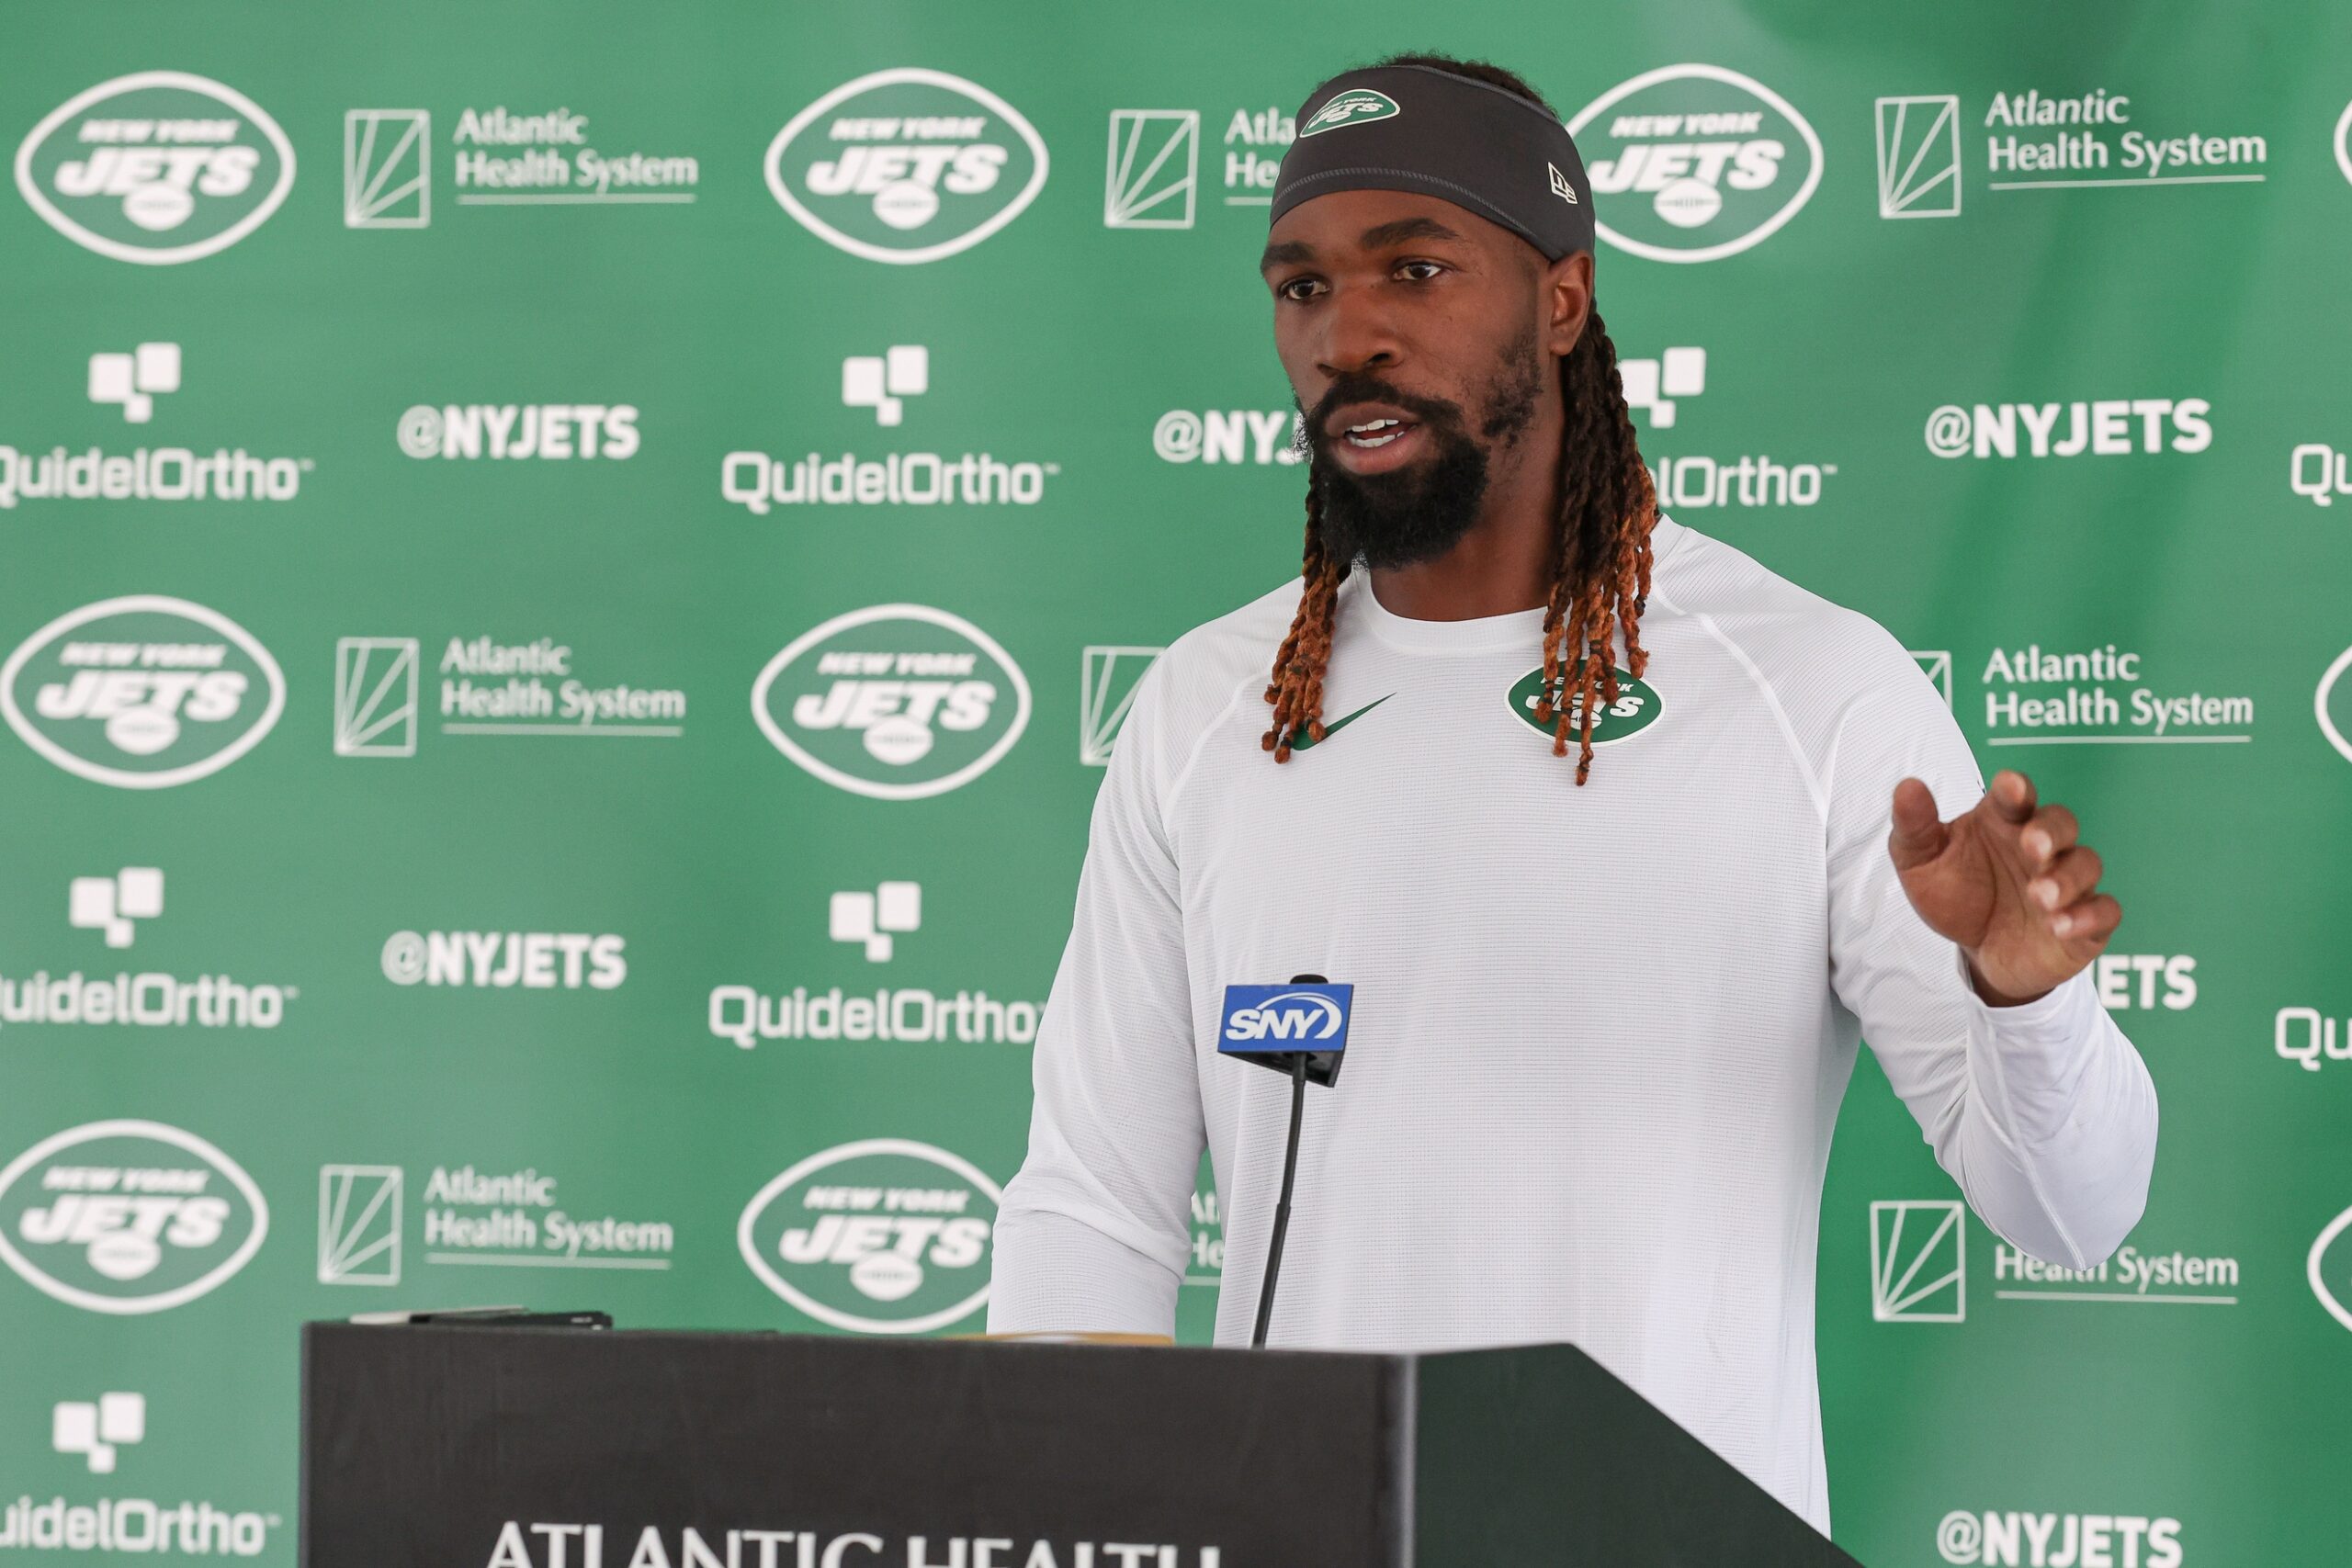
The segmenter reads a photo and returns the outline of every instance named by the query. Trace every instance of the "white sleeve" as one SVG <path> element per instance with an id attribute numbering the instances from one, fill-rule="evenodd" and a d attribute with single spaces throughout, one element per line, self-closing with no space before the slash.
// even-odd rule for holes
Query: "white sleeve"
<path id="1" fill-rule="evenodd" d="M 2145 1205 L 2158 1126 L 2155 1094 L 2144 1063 L 2097 998 L 2089 973 L 2079 974 L 2036 1003 L 1992 1009 L 1974 993 L 1961 950 L 1928 929 L 1908 903 L 1887 851 L 1893 787 L 1906 775 L 1928 783 L 1946 820 L 1974 805 L 1984 783 L 1951 712 L 1911 660 L 1887 639 L 1892 660 L 1872 661 L 1879 674 L 1842 715 L 1830 756 L 1828 846 L 1832 983 L 1945 1169 L 1981 1218 L 1996 1233 L 2041 1261 L 2083 1269 L 2109 1256 L 2139 1221 Z"/>
<path id="2" fill-rule="evenodd" d="M 1000 1204 L 989 1315 L 990 1332 L 1123 1332 L 1172 1335 L 1176 1304 L 1190 1248 L 1192 1196 L 1204 1140 L 1177 872 L 1159 807 L 1170 759 L 1161 730 L 1167 654 L 1142 677 L 1094 804 L 1071 932 L 1052 985 L 1034 1049 L 1035 1094 L 1028 1155 Z"/>

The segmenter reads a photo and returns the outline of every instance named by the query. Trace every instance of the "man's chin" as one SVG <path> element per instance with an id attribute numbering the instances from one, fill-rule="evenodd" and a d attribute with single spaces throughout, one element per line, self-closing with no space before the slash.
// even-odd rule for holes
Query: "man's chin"
<path id="1" fill-rule="evenodd" d="M 1335 460 L 1324 471 L 1329 489 L 1345 492 L 1374 507 L 1397 511 L 1413 511 L 1426 504 L 1430 479 L 1439 459 L 1433 455 L 1425 453 L 1392 468 L 1366 473 L 1358 472 Z"/>
<path id="2" fill-rule="evenodd" d="M 1430 527 L 1427 513 L 1407 512 L 1401 514 L 1385 512 L 1373 515 L 1355 513 L 1337 517 L 1326 510 L 1327 541 L 1334 552 L 1351 564 L 1360 558 L 1368 568 L 1389 570 L 1416 565 L 1439 558 L 1450 551 L 1467 529 L 1435 533 Z"/>
<path id="3" fill-rule="evenodd" d="M 1421 453 L 1396 468 L 1368 474 L 1353 473 L 1334 460 L 1318 463 L 1310 481 L 1322 488 L 1325 542 L 1340 559 L 1385 570 L 1420 564 L 1442 557 L 1457 544 L 1475 519 L 1484 474 L 1464 482 L 1459 460 L 1448 463 L 1446 452 Z"/>

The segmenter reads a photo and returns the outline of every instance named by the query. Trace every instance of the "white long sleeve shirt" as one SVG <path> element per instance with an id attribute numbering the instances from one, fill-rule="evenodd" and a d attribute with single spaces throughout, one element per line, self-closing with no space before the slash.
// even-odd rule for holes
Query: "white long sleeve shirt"
<path id="1" fill-rule="evenodd" d="M 1541 665 L 1541 609 L 1452 623 L 1405 619 L 1379 605 L 1361 569 L 1342 586 L 1325 696 L 1326 739 L 1279 765 L 1261 749 L 1268 669 L 1297 603 L 1297 580 L 1181 637 L 1143 677 L 1096 801 L 1073 924 L 1036 1039 L 1031 1149 L 1001 1205 L 989 1328 L 1170 1333 L 1189 1249 L 1191 1194 L 1205 1142 L 1226 1218 L 1218 1344 L 1248 1343 L 1283 1157 L 1289 1081 L 1216 1052 L 1224 987 L 1313 973 L 1355 985 L 1347 1065 L 1336 1089 L 1312 1090 L 1271 1342 L 1283 1347 L 1393 1351 L 1574 1341 L 1826 1534 L 1828 1511 L 1815 1357 L 1815 1233 L 1834 1120 L 1863 1038 L 1977 1214 L 2003 1237 L 2045 1261 L 2083 1269 L 2113 1250 L 2141 1216 L 2154 1152 L 2157 1109 L 2147 1070 L 2080 975 L 2035 1004 L 1995 1010 L 1974 997 L 1960 953 L 1911 909 L 1886 852 L 1894 784 L 1918 775 L 1950 818 L 1983 795 L 1982 779 L 1948 707 L 1901 645 L 1871 620 L 1802 591 L 1723 543 L 1661 517 L 1643 635 L 1650 665 L 1611 714 L 1587 787 L 1521 708 Z"/>

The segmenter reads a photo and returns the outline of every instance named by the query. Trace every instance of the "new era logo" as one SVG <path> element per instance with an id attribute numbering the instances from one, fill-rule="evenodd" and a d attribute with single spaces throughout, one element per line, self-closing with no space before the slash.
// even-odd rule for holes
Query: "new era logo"
<path id="1" fill-rule="evenodd" d="M 88 396 L 94 403 L 121 406 L 126 423 L 143 423 L 152 420 L 154 395 L 175 393 L 181 386 L 182 358 L 180 345 L 171 343 L 147 343 L 130 353 L 106 352 L 91 355 L 88 369 Z"/>
<path id="2" fill-rule="evenodd" d="M 1871 1203 L 1873 1319 L 1880 1322 L 1960 1323 L 1965 1318 L 1964 1209 L 1960 1200 L 1941 1201 L 1881 1201 Z"/>
<path id="3" fill-rule="evenodd" d="M 1114 109 L 1110 117 L 1103 222 L 1110 228 L 1188 229 L 1194 225 L 1200 114 L 1193 110 Z"/>
<path id="4" fill-rule="evenodd" d="M 401 1279 L 402 1169 L 391 1166 L 329 1165 L 321 1167 L 317 1278 L 322 1283 L 343 1285 L 397 1285 Z"/>
<path id="5" fill-rule="evenodd" d="M 146 1412 L 143 1394 L 108 1392 L 94 1402 L 62 1402 L 54 1404 L 52 1416 L 52 1448 L 58 1453 L 84 1456 L 92 1473 L 111 1473 L 116 1470 L 117 1448 L 143 1442 Z"/>
<path id="6" fill-rule="evenodd" d="M 164 876 L 160 869 L 151 867 L 124 868 L 115 876 L 74 877 L 69 886 L 69 922 L 74 928 L 101 931 L 109 948 L 127 948 L 133 943 L 136 920 L 159 917 L 164 908 Z"/>
<path id="7" fill-rule="evenodd" d="M 1962 212 L 1958 100 L 1955 95 L 1884 97 L 1876 100 L 1876 142 L 1879 209 L 1882 219 L 1957 217 Z"/>
<path id="8" fill-rule="evenodd" d="M 921 886 L 914 882 L 884 882 L 874 892 L 852 891 L 833 893 L 831 902 L 830 929 L 832 941 L 862 943 L 869 962 L 888 962 L 893 955 L 893 934 L 916 931 L 921 925 Z"/>
<path id="9" fill-rule="evenodd" d="M 878 425 L 898 426 L 903 418 L 901 399 L 924 394 L 928 389 L 928 349 L 921 345 L 893 345 L 882 356 L 849 356 L 842 361 L 842 402 L 848 407 L 874 409 Z"/>
<path id="10" fill-rule="evenodd" d="M 1559 168 L 1547 161 L 1550 187 L 1553 193 L 1571 205 L 1578 205 L 1578 198 L 1574 189 Z"/>
<path id="11" fill-rule="evenodd" d="M 414 637 L 339 637 L 336 649 L 334 750 L 339 756 L 412 757 L 416 751 L 419 645 Z"/>
<path id="12" fill-rule="evenodd" d="M 430 116 L 422 109 L 353 109 L 345 118 L 345 223 L 353 229 L 409 229 L 427 227 L 430 220 Z"/>
<path id="13" fill-rule="evenodd" d="M 1117 736 L 1134 703 L 1138 683 L 1147 670 L 1164 649 L 1157 647 L 1087 646 L 1082 649 L 1081 671 L 1080 761 L 1086 766 L 1107 766 Z"/>
<path id="14" fill-rule="evenodd" d="M 1707 352 L 1702 347 L 1668 347 L 1658 359 L 1623 359 L 1618 363 L 1626 405 L 1653 429 L 1672 428 L 1677 419 L 1676 399 L 1696 397 L 1704 391 Z"/>

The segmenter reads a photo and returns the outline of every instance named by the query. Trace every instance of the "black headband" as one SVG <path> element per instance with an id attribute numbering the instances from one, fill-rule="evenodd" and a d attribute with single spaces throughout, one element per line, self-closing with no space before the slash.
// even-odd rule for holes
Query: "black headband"
<path id="1" fill-rule="evenodd" d="M 1501 88 L 1425 65 L 1375 66 L 1344 73 L 1318 88 L 1298 111 L 1296 137 L 1282 161 L 1270 207 L 1270 226 L 1299 203 L 1334 191 L 1369 188 L 1415 191 L 1451 201 L 1520 235 L 1551 261 L 1595 245 L 1591 194 L 1577 151 L 1563 124 L 1537 106 Z"/>

